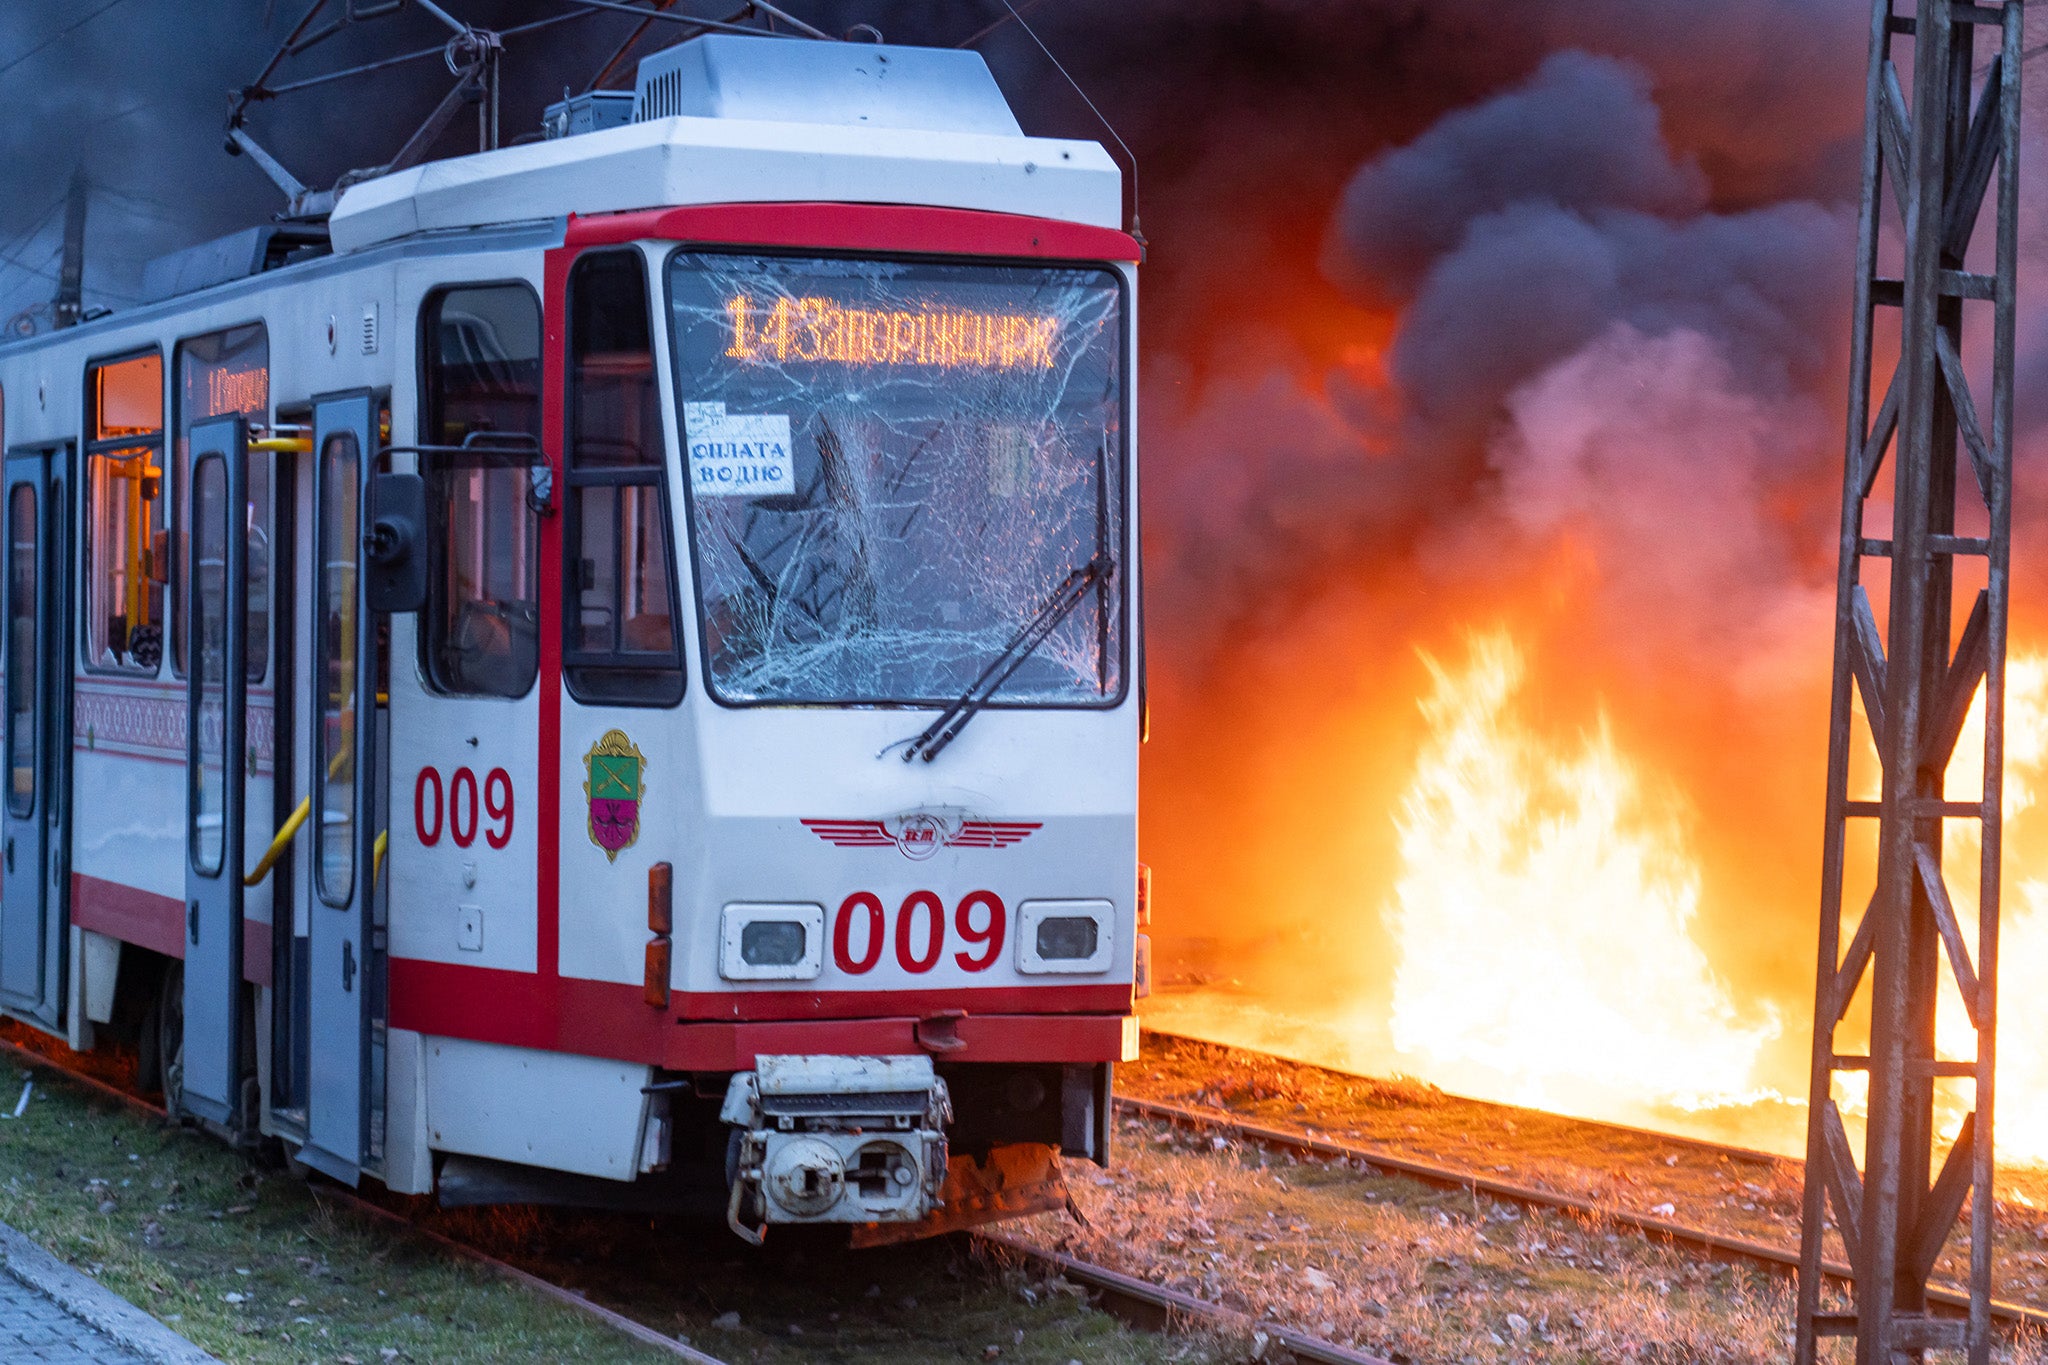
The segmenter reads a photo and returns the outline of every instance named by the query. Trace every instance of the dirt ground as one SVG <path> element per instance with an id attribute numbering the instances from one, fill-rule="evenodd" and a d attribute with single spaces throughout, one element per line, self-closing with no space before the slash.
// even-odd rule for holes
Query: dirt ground
<path id="1" fill-rule="evenodd" d="M 1271 1157 L 1248 1145 L 1122 1118 L 1111 1170 L 1070 1162 L 1068 1177 L 1081 1218 L 1047 1215 L 1012 1227 L 1029 1238 L 1232 1307 L 1252 1319 L 1316 1333 L 1403 1362 L 1772 1362 L 1788 1357 L 1790 1283 L 1755 1270 L 1705 1263 L 1592 1218 L 1540 1213 L 1336 1164 Z M 94 1098 L 42 1069 L 21 1121 L 0 1122 L 0 1214 L 234 1361 L 645 1359 L 626 1340 L 390 1231 L 325 1209 L 308 1187 L 261 1163 Z M 520 1209 L 427 1217 L 429 1222 L 734 1361 L 936 1362 L 1234 1362 L 1277 1355 L 1257 1335 L 1178 1339 L 1131 1332 L 1089 1308 L 1077 1289 L 979 1258 L 964 1238 L 858 1253 L 819 1238 L 776 1236 L 762 1253 L 739 1246 L 719 1228 L 664 1219 Z M 1139 1061 L 1119 1070 L 1119 1090 L 1348 1141 L 1787 1247 L 1797 1245 L 1798 1162 L 1449 1096 L 1413 1082 L 1360 1077 L 1151 1033 Z M 2001 1175 L 2001 1296 L 2043 1304 L 2048 1215 L 2048 1176 L 2024 1170 Z M 2007 1341 L 1999 1357 L 2013 1365 L 2048 1365 L 2038 1342 Z M 26 1075 L 4 1065 L 8 1111 Z"/>
<path id="2" fill-rule="evenodd" d="M 1292 1323 L 1399 1361 L 1592 1361 L 1774 1362 L 1789 1356 L 1791 1282 L 1759 1271 L 1708 1263 L 1594 1219 L 1538 1212 L 1333 1164 L 1268 1156 L 1247 1145 L 1126 1117 L 1113 1170 L 1069 1169 L 1086 1228 L 1048 1216 L 1027 1225 L 1035 1239 L 1231 1305 L 1256 1317 Z M 1350 1076 L 1209 1044 L 1148 1033 L 1141 1059 L 1119 1071 L 1120 1093 L 1216 1109 L 1270 1126 L 1305 1131 L 1796 1249 L 1800 1163 L 1454 1097 L 1416 1083 Z M 2001 1296 L 2039 1303 L 2046 1223 L 2025 1205 L 2002 1203 Z M 2004 1360 L 2048 1361 L 2039 1342 L 2006 1342 Z M 2041 1186 L 2036 1171 L 2013 1176 L 2016 1197 Z M 1959 1248 L 1951 1246 L 1943 1268 L 1960 1271 Z"/>

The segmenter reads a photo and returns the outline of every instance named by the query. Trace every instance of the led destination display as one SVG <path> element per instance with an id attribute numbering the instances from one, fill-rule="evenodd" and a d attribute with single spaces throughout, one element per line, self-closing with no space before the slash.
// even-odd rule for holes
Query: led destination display
<path id="1" fill-rule="evenodd" d="M 909 365 L 943 369 L 1043 370 L 1052 368 L 1061 322 L 1057 316 L 1039 313 L 995 313 L 943 307 L 895 308 L 850 307 L 828 298 L 779 298 L 772 304 L 736 294 L 724 304 L 733 339 L 725 355 L 744 361 L 796 361 L 838 363 L 852 366 Z"/>

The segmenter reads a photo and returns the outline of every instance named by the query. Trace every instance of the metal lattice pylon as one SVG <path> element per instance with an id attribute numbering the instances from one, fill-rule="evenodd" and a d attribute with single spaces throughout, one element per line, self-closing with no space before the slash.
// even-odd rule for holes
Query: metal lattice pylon
<path id="1" fill-rule="evenodd" d="M 1894 13 L 1895 0 L 1875 0 L 1872 21 L 1837 599 L 1820 934 L 1796 1345 L 1798 1365 L 1815 1361 L 1820 1337 L 1854 1336 L 1858 1365 L 1889 1365 L 1931 1349 L 1967 1351 L 1972 1363 L 1988 1362 L 1993 1225 L 1993 1087 L 2009 535 L 2022 1 L 1919 0 L 1911 16 Z M 1982 841 L 1974 954 L 1943 873 L 1943 825 L 1975 822 Z M 1928 1278 L 1965 1209 L 1969 1208 L 1968 1318 L 1931 1315 Z M 1852 822 L 1876 822 L 1875 891 L 1844 945 L 1845 856 Z M 1980 683 L 1984 689 L 1983 789 L 1952 801 L 1945 790 L 1946 771 Z M 1944 977 L 1955 986 L 1974 1029 L 1974 1057 L 1944 1061 L 1934 1045 L 1937 1000 Z M 1881 767 L 1880 800 L 1851 800 L 1852 692 L 1860 697 Z M 1831 1214 L 1853 1270 L 1852 1312 L 1822 1312 L 1824 1231 Z M 1861 1169 L 1837 1101 L 1836 1077 L 1856 1071 L 1868 1074 L 1868 1111 Z M 1882 310 L 1897 310 L 1898 362 L 1872 418 L 1873 332 Z M 1838 1054 L 1836 1034 L 1869 979 L 1869 1055 Z M 1935 1101 L 1939 1079 L 1969 1091 L 1969 1113 L 1951 1142 L 1938 1129 Z M 1989 274 L 1970 271 L 1966 258 L 1985 202 L 1995 202 L 1995 262 Z M 1872 538 L 1864 515 L 1890 451 L 1890 539 Z M 1978 374 L 1990 382 L 1989 429 L 1979 415 L 1964 357 L 1966 336 L 1989 347 Z M 1952 618 L 1959 560 L 1968 583 L 1979 573 L 1985 578 L 1958 634 Z M 1888 619 L 1882 641 L 1864 575 L 1883 560 Z M 1911 105 L 1899 76 L 1902 49 L 1911 48 Z M 1987 309 L 1989 330 L 1964 321 Z"/>

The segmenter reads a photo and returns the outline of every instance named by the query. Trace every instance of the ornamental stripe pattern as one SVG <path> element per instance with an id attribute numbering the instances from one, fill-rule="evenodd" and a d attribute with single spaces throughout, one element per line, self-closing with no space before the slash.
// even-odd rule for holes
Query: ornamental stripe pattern
<path id="1" fill-rule="evenodd" d="M 186 756 L 187 694 L 183 685 L 155 683 L 115 683 L 81 679 L 76 684 L 73 707 L 73 744 L 77 751 L 115 754 L 183 765 Z M 249 749 L 248 771 L 253 774 L 271 773 L 273 766 L 273 708 L 252 693 L 246 719 L 246 738 Z M 216 712 L 208 719 L 214 727 L 220 722 Z"/>

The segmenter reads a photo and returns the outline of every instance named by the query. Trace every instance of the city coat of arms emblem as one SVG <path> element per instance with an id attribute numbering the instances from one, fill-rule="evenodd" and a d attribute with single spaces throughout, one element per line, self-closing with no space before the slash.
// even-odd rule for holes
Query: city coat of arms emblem
<path id="1" fill-rule="evenodd" d="M 641 799 L 643 795 L 645 757 L 622 730 L 612 728 L 583 756 L 586 773 L 584 791 L 588 801 L 587 829 L 591 841 L 606 853 L 608 861 L 615 861 L 619 853 L 637 841 Z"/>

